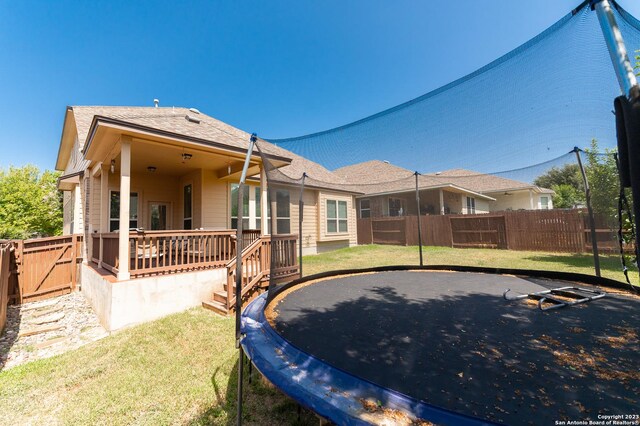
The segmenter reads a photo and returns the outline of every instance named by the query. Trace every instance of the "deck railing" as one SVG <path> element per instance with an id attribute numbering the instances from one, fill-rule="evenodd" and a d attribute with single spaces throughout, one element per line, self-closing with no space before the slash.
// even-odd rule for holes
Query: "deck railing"
<path id="1" fill-rule="evenodd" d="M 243 249 L 242 256 L 242 271 L 241 298 L 254 288 L 272 277 L 276 280 L 294 277 L 299 273 L 299 268 L 296 249 L 297 235 L 279 235 L 274 237 L 268 236 L 262 236 Z M 227 309 L 233 309 L 236 300 L 235 293 L 236 271 L 237 259 L 233 258 L 227 265 Z M 272 250 L 274 251 L 272 259 Z"/>
<path id="2" fill-rule="evenodd" d="M 154 275 L 220 267 L 224 267 L 235 255 L 235 231 L 231 230 L 216 231 L 190 230 L 174 230 L 170 231 L 130 231 L 129 240 L 129 270 L 132 278 L 147 275 Z M 102 240 L 102 261 L 101 266 L 117 275 L 120 266 L 119 243 L 119 233 L 103 233 L 98 235 L 97 244 L 95 239 L 91 257 L 94 262 L 99 262 L 99 255 L 100 237 Z"/>

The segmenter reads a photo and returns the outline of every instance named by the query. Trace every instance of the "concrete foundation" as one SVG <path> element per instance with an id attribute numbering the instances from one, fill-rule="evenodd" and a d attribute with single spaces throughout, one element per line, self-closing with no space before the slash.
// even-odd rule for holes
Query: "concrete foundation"
<path id="1" fill-rule="evenodd" d="M 157 319 L 170 314 L 180 312 L 192 307 L 200 306 L 203 301 L 211 299 L 214 291 L 222 290 L 226 277 L 226 269 L 215 269 L 149 277 L 120 281 L 114 281 L 113 277 L 105 276 L 91 266 L 83 264 L 81 273 L 82 281 L 82 292 L 97 314 L 101 324 L 109 331 L 113 331 L 137 324 Z"/>

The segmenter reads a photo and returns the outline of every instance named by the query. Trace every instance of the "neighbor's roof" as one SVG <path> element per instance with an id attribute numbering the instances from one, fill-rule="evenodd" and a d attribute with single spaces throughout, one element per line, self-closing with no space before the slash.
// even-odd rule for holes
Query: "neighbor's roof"
<path id="1" fill-rule="evenodd" d="M 371 195 L 395 192 L 402 192 L 413 189 L 415 185 L 414 172 L 394 165 L 384 161 L 373 160 L 337 169 L 334 173 L 348 182 L 359 187 L 363 193 Z M 422 189 L 453 187 L 459 189 L 481 194 L 528 189 L 533 189 L 539 192 L 554 192 L 528 183 L 463 169 L 454 169 L 436 174 L 424 174 L 418 176 L 418 186 Z"/>
<path id="2" fill-rule="evenodd" d="M 488 193 L 504 191 L 512 191 L 532 189 L 537 192 L 548 193 L 552 193 L 554 191 L 524 182 L 506 178 L 490 174 L 485 174 L 475 171 L 463 169 L 453 169 L 441 172 L 436 175 L 432 174 L 427 176 L 434 176 L 440 179 L 444 179 L 464 187 L 483 193 Z"/>
<path id="3" fill-rule="evenodd" d="M 69 108 L 73 112 L 81 150 L 86 143 L 95 117 L 102 117 L 152 129 L 226 145 L 231 147 L 247 150 L 249 145 L 250 134 L 196 110 L 180 107 L 143 107 L 109 106 L 74 106 Z M 258 145 L 264 154 L 282 157 L 290 160 L 291 164 L 281 168 L 271 175 L 279 177 L 282 183 L 296 183 L 305 171 L 311 179 L 307 184 L 312 186 L 343 191 L 350 191 L 341 187 L 345 181 L 322 166 L 263 140 L 259 140 Z M 186 119 L 187 115 L 198 119 L 201 123 L 195 123 Z"/>

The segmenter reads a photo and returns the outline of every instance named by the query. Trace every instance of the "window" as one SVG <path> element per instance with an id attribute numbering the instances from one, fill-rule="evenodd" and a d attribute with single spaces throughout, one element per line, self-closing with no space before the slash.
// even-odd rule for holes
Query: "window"
<path id="1" fill-rule="evenodd" d="M 475 202 L 475 198 L 471 197 L 466 197 L 467 209 L 467 214 L 474 214 L 476 213 Z"/>
<path id="2" fill-rule="evenodd" d="M 110 208 L 109 229 L 111 233 L 119 229 L 120 200 L 120 192 L 112 191 L 110 197 Z M 130 204 L 129 229 L 138 228 L 138 194 L 133 191 L 130 195 Z"/>
<path id="3" fill-rule="evenodd" d="M 389 198 L 388 202 L 389 204 L 389 216 L 403 216 L 405 212 L 404 205 L 404 200 L 397 198 Z"/>
<path id="4" fill-rule="evenodd" d="M 367 218 L 371 217 L 370 208 L 370 200 L 368 199 L 364 199 L 360 200 L 360 218 Z"/>
<path id="5" fill-rule="evenodd" d="M 193 222 L 192 219 L 192 186 L 193 185 L 189 184 L 184 186 L 183 191 L 183 200 L 184 204 L 183 217 L 183 229 L 188 230 L 192 229 Z"/>
<path id="6" fill-rule="evenodd" d="M 238 198 L 239 184 L 231 184 L 231 229 L 237 229 L 238 225 Z M 245 185 L 245 189 L 243 192 L 243 202 L 242 211 L 243 229 L 249 229 L 249 199 L 250 191 L 251 187 L 246 187 Z"/>
<path id="7" fill-rule="evenodd" d="M 245 186 L 243 193 L 243 206 L 242 211 L 243 225 L 243 229 L 261 229 L 261 191 L 260 187 L 252 186 Z M 237 229 L 238 223 L 238 196 L 239 184 L 231 184 L 231 229 Z"/>
<path id="8" fill-rule="evenodd" d="M 541 196 L 540 199 L 541 209 L 549 209 L 549 197 L 547 196 Z"/>
<path id="9" fill-rule="evenodd" d="M 275 191 L 276 197 L 276 227 L 273 231 L 278 234 L 288 234 L 291 232 L 290 227 L 290 194 L 288 190 L 279 189 Z M 269 232 L 271 225 L 271 208 L 270 199 L 269 197 L 267 214 L 268 220 L 268 228 L 267 232 Z"/>
<path id="10" fill-rule="evenodd" d="M 348 232 L 347 207 L 347 201 L 327 200 L 326 203 L 327 210 L 326 214 L 327 218 L 327 233 L 344 233 Z"/>

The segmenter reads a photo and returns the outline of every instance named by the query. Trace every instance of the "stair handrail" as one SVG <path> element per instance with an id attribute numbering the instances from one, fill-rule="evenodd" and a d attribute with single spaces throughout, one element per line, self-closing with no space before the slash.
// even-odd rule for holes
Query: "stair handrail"
<path id="1" fill-rule="evenodd" d="M 236 273 L 237 255 L 226 264 L 227 272 L 227 310 L 235 304 L 235 294 L 233 290 L 235 283 L 235 271 Z M 251 256 L 264 250 L 265 243 L 269 242 L 271 238 L 270 236 L 261 236 L 242 250 L 241 261 L 242 263 Z M 256 276 L 246 280 L 247 284 L 246 287 L 243 283 L 243 288 L 241 290 L 241 296 L 242 296 L 257 284 L 265 274 L 268 267 L 268 259 L 266 264 L 263 255 L 261 259 L 262 266 L 260 271 Z"/>

